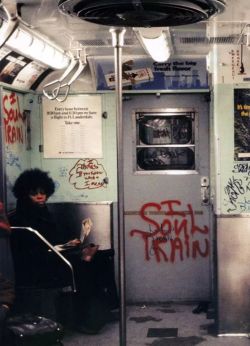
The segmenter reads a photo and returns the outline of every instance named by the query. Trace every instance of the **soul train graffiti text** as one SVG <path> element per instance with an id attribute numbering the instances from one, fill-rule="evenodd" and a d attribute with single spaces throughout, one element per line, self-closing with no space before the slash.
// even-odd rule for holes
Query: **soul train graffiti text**
<path id="1" fill-rule="evenodd" d="M 3 100 L 3 112 L 4 120 L 5 136 L 5 140 L 6 144 L 13 144 L 18 143 L 23 144 L 25 141 L 25 123 L 23 115 L 20 110 L 18 95 L 13 92 L 4 95 Z"/>
<path id="2" fill-rule="evenodd" d="M 151 202 L 144 204 L 140 211 L 140 216 L 149 226 L 149 231 L 145 230 L 133 229 L 129 232 L 131 237 L 138 236 L 143 240 L 145 252 L 145 258 L 148 262 L 153 255 L 158 263 L 162 261 L 174 263 L 178 260 L 183 261 L 190 258 L 196 259 L 198 257 L 208 257 L 209 253 L 209 231 L 208 226 L 199 227 L 196 223 L 195 216 L 191 203 L 186 205 L 187 210 L 184 213 L 182 203 L 178 200 L 166 200 L 159 203 Z M 151 217 L 154 213 L 156 216 Z M 161 219 L 159 221 L 159 214 Z"/>

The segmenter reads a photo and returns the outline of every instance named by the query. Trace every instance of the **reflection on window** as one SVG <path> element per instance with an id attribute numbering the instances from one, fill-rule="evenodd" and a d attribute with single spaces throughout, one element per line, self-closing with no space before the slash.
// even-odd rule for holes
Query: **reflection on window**
<path id="1" fill-rule="evenodd" d="M 194 121 L 194 112 L 186 111 L 179 112 L 177 111 L 170 113 L 150 113 L 140 112 L 136 113 L 136 154 L 137 170 L 141 171 L 172 170 L 195 170 L 195 164 Z"/>
<path id="2" fill-rule="evenodd" d="M 192 120 L 188 117 L 183 116 L 184 117 L 143 117 L 139 122 L 139 136 L 141 141 L 146 144 L 186 144 L 190 142 L 192 134 Z"/>
<path id="3" fill-rule="evenodd" d="M 144 170 L 154 170 L 181 169 L 185 169 L 189 170 L 194 169 L 194 151 L 189 148 L 167 148 L 161 147 L 163 148 L 148 148 L 138 149 L 137 154 L 137 162 L 139 167 Z"/>

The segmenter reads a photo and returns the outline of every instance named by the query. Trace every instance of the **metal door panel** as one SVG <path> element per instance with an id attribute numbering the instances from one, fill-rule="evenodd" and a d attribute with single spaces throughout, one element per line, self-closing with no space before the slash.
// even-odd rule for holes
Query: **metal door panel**
<path id="1" fill-rule="evenodd" d="M 124 129 L 124 151 L 125 221 L 126 245 L 127 295 L 129 301 L 199 300 L 209 299 L 211 282 L 210 257 L 209 258 L 211 240 L 209 221 L 210 207 L 201 202 L 201 177 L 209 177 L 208 110 L 208 104 L 205 100 L 203 95 L 190 95 L 163 95 L 159 98 L 154 95 L 131 95 L 130 99 L 124 103 L 123 109 Z M 136 143 L 133 136 L 135 128 L 133 113 L 137 109 L 169 109 L 194 108 L 197 116 L 196 127 L 196 169 L 188 172 L 179 171 L 145 172 L 136 172 L 134 163 Z"/>

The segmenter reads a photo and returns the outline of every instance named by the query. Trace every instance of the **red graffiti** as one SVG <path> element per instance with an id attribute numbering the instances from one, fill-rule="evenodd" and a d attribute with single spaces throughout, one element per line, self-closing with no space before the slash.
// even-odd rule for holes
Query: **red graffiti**
<path id="1" fill-rule="evenodd" d="M 145 258 L 148 262 L 153 255 L 155 257 L 157 262 L 164 261 L 173 263 L 177 261 L 177 258 L 182 261 L 187 258 L 207 257 L 209 254 L 209 241 L 208 236 L 209 230 L 207 226 L 199 227 L 195 222 L 195 215 L 191 204 L 187 204 L 187 210 L 186 212 L 175 209 L 181 206 L 181 202 L 177 200 L 167 200 L 160 203 L 150 202 L 143 205 L 140 211 L 141 218 L 149 224 L 149 231 L 134 229 L 129 232 L 132 237 L 136 235 L 140 236 L 144 243 L 145 253 Z M 159 214 L 160 211 L 164 218 L 160 222 L 154 218 L 148 216 L 148 214 Z M 199 239 L 194 238 L 199 235 L 200 235 Z"/>
<path id="2" fill-rule="evenodd" d="M 7 144 L 22 143 L 24 143 L 25 140 L 24 135 L 24 119 L 23 115 L 20 111 L 19 102 L 18 96 L 13 92 L 9 94 L 4 95 L 3 100 L 4 121 L 5 133 L 5 140 Z"/>

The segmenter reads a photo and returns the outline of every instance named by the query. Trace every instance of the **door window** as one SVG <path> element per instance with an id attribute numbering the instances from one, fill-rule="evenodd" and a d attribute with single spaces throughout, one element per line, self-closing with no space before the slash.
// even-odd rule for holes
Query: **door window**
<path id="1" fill-rule="evenodd" d="M 195 116 L 194 112 L 168 112 L 136 112 L 136 171 L 151 171 L 174 170 L 195 170 L 195 141 L 194 126 Z"/>

